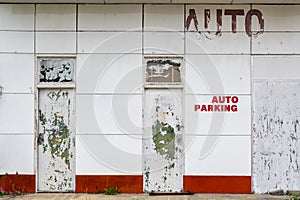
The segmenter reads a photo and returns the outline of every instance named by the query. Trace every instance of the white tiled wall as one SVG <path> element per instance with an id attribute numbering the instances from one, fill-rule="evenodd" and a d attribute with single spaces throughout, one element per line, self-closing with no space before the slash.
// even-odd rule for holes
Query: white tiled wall
<path id="1" fill-rule="evenodd" d="M 35 5 L 27 4 L 0 4 L 0 84 L 3 88 L 3 94 L 0 98 L 0 150 L 2 158 L 0 162 L 0 174 L 10 173 L 29 174 L 34 174 L 34 73 L 34 63 L 35 59 L 34 54 L 34 21 Z"/>
<path id="2" fill-rule="evenodd" d="M 186 136 L 185 139 L 186 148 L 185 161 L 186 170 L 186 174 L 193 175 L 236 175 L 251 176 L 251 136 Z"/>
<path id="3" fill-rule="evenodd" d="M 272 55 L 274 56 L 253 56 L 253 62 L 252 60 L 253 66 L 253 79 L 260 80 L 299 80 L 300 76 L 300 69 L 299 65 L 300 61 L 300 57 L 298 56 L 276 56 Z"/>
<path id="4" fill-rule="evenodd" d="M 58 30 L 62 30 L 75 31 L 76 29 L 76 5 L 72 4 L 73 5 L 53 4 L 40 4 L 36 5 L 36 30 L 41 31 L 39 30 L 49 31 Z"/>
<path id="5" fill-rule="evenodd" d="M 7 141 L 13 141 L 12 137 L 25 137 L 33 140 L 24 144 L 31 153 L 21 154 L 27 161 L 25 166 L 16 163 L 16 167 L 10 167 L 11 162 L 7 156 L 0 165 L 0 173 L 5 173 L 7 169 L 17 170 L 21 173 L 33 172 L 34 99 L 35 55 L 76 55 L 77 65 L 77 102 L 77 174 L 141 174 L 142 154 L 143 77 L 143 56 L 167 54 L 184 56 L 183 72 L 185 100 L 184 99 L 186 141 L 195 140 L 187 144 L 186 167 L 185 174 L 202 175 L 251 175 L 251 88 L 252 78 L 259 79 L 270 78 L 299 79 L 298 67 L 299 59 L 295 54 L 299 54 L 299 5 L 253 5 L 253 8 L 261 10 L 265 21 L 265 32 L 257 37 L 249 38 L 245 32 L 244 16 L 237 16 L 237 33 L 231 33 L 231 16 L 223 16 L 222 34 L 219 38 L 215 36 L 216 24 L 216 9 L 222 9 L 223 15 L 225 9 L 243 9 L 246 15 L 251 5 L 183 5 L 181 0 L 178 5 L 148 4 L 112 5 L 80 4 L 0 4 L 0 85 L 4 86 L 4 94 L 0 101 L 0 137 Z M 237 95 L 240 99 L 239 112 L 225 114 L 221 126 L 216 125 L 214 116 L 210 113 L 194 112 L 194 105 L 203 102 L 209 102 L 213 95 Z M 183 27 L 190 9 L 196 9 L 200 32 L 189 32 Z M 204 31 L 203 9 L 211 9 L 210 34 Z M 198 159 L 202 149 L 216 140 L 217 141 L 208 155 Z M 115 160 L 104 160 L 110 157 L 99 158 L 93 152 L 101 153 L 105 156 L 110 155 Z M 13 145 L 5 145 L 6 152 L 15 152 Z M 257 27 L 257 21 L 253 19 L 253 27 Z M 194 30 L 192 22 L 189 30 Z M 190 0 L 189 4 L 198 2 Z M 283 69 L 287 62 L 289 67 Z M 209 135 L 212 129 L 214 136 Z M 104 141 L 109 141 L 106 145 Z"/>
<path id="6" fill-rule="evenodd" d="M 142 25 L 142 5 L 90 5 L 79 5 L 78 10 L 79 19 L 78 20 L 78 29 L 81 30 L 115 31 L 141 31 Z M 91 20 L 95 18 L 97 20 Z"/>
<path id="7" fill-rule="evenodd" d="M 141 94 L 143 90 L 142 71 L 142 65 L 143 59 L 141 54 L 81 54 L 77 56 L 77 93 L 107 93 L 114 94 L 112 93 L 133 94 Z"/>
<path id="8" fill-rule="evenodd" d="M 0 54 L 0 85 L 5 88 L 3 92 L 8 93 L 33 93 L 34 89 L 34 59 L 35 59 L 33 54 Z"/>
<path id="9" fill-rule="evenodd" d="M 250 54 L 250 38 L 245 34 L 247 33 L 239 32 L 234 34 L 226 32 L 222 33 L 221 37 L 216 37 L 214 33 L 209 33 L 203 32 L 201 35 L 197 32 L 186 32 L 186 54 L 202 54 L 206 55 L 215 54 L 235 54 L 233 55 Z"/>
<path id="10" fill-rule="evenodd" d="M 34 33 L 32 32 L 11 31 L 0 31 L 0 53 L 34 53 Z"/>
<path id="11" fill-rule="evenodd" d="M 39 53 L 44 53 L 51 54 L 49 53 L 56 54 L 61 54 L 65 53 L 74 54 L 76 53 L 76 33 L 74 32 L 37 32 L 36 35 L 36 52 Z"/>
<path id="12" fill-rule="evenodd" d="M 0 100 L 1 101 L 0 108 L 1 112 L 0 113 L 0 120 L 1 124 L 0 129 L 0 134 L 18 134 L 33 135 L 34 131 L 34 94 L 3 94 Z"/>
<path id="13" fill-rule="evenodd" d="M 184 54 L 184 34 L 179 32 L 145 32 L 144 35 L 144 53 L 149 55 L 150 54 L 180 54 L 180 55 Z M 177 42 L 172 42 L 175 41 Z"/>
<path id="14" fill-rule="evenodd" d="M 144 10 L 144 30 L 147 31 L 183 31 L 184 29 L 184 6 L 182 5 L 155 5 L 151 4 L 153 5 L 145 5 Z"/>
<path id="15" fill-rule="evenodd" d="M 298 23 L 300 19 L 299 10 L 300 12 L 300 6 L 298 5 L 253 5 L 253 9 L 257 9 L 260 10 L 263 14 L 265 22 L 265 30 L 268 31 L 300 31 L 300 24 Z M 253 22 L 258 22 L 254 20 L 253 20 Z"/>
<path id="16" fill-rule="evenodd" d="M 132 95 L 117 94 L 113 95 L 77 95 L 77 134 L 113 134 L 136 135 L 142 135 L 142 95 Z"/>
<path id="17" fill-rule="evenodd" d="M 1 4 L 0 7 L 0 30 L 34 30 L 34 5 L 26 4 Z"/>
<path id="18" fill-rule="evenodd" d="M 76 139 L 77 143 L 76 148 L 77 155 L 76 164 L 76 174 L 85 174 L 89 175 L 96 174 L 106 174 L 110 175 L 121 174 L 142 174 L 142 141 L 140 136 L 124 135 L 77 135 Z"/>
<path id="19" fill-rule="evenodd" d="M 78 34 L 78 53 L 120 53 L 141 53 L 142 49 L 142 32 L 82 32 Z"/>
<path id="20" fill-rule="evenodd" d="M 250 55 L 187 55 L 185 58 L 186 65 L 185 78 L 185 89 L 186 93 L 205 94 L 212 94 L 210 93 L 219 94 L 225 93 L 228 94 L 250 94 L 250 84 L 251 86 L 250 77 L 251 66 L 250 63 Z"/>
<path id="21" fill-rule="evenodd" d="M 252 45 L 253 45 L 252 49 L 254 54 L 299 54 L 300 52 L 300 47 L 297 45 L 300 41 L 300 33 L 298 32 L 282 33 L 284 32 L 270 32 L 263 34 L 261 37 L 254 39 Z"/>
<path id="22" fill-rule="evenodd" d="M 12 174 L 16 174 L 16 172 L 20 174 L 33 174 L 34 172 L 34 148 L 33 150 L 34 142 L 34 136 L 32 135 L 1 135 L 0 133 L 0 150 L 1 154 L 0 167 L 0 174 L 6 174 L 4 173 Z"/>

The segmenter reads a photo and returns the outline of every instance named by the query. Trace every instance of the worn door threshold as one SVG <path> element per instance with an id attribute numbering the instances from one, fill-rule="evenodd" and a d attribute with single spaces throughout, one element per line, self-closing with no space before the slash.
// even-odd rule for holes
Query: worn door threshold
<path id="1" fill-rule="evenodd" d="M 191 191 L 187 191 L 189 192 L 150 192 L 149 195 L 152 196 L 167 195 L 191 195 L 195 194 Z"/>

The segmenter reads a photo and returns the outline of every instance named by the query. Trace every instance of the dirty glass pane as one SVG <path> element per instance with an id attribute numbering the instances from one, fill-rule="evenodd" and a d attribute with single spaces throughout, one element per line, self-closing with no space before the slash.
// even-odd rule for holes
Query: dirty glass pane
<path id="1" fill-rule="evenodd" d="M 181 68 L 181 63 L 179 59 L 163 59 L 157 58 L 159 59 L 148 59 L 146 62 L 146 82 L 151 83 L 180 83 L 181 81 L 181 72 L 180 74 Z"/>
<path id="2" fill-rule="evenodd" d="M 69 82 L 73 81 L 74 67 L 74 60 L 68 59 L 42 59 L 40 62 L 40 71 L 39 76 L 40 82 Z"/>

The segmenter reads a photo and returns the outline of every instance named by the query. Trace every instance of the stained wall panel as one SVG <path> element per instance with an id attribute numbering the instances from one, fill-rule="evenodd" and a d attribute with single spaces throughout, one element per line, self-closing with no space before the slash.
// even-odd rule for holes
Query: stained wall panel
<path id="1" fill-rule="evenodd" d="M 253 132 L 253 191 L 260 193 L 281 189 L 286 190 L 299 190 L 300 188 L 299 157 L 298 153 L 300 144 L 299 136 L 300 137 L 299 127 L 300 115 L 300 108 L 299 104 L 300 100 L 300 82 L 287 82 L 283 83 L 279 82 L 254 82 L 254 89 Z"/>

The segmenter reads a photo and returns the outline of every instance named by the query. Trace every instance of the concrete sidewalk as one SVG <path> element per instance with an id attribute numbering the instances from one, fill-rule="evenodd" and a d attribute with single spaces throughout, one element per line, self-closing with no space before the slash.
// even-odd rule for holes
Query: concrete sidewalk
<path id="1" fill-rule="evenodd" d="M 122 194 L 114 195 L 92 194 L 77 194 L 55 193 L 40 193 L 38 194 L 32 194 L 16 196 L 9 196 L 11 195 L 4 196 L 0 196 L 0 200 L 14 199 L 19 200 L 199 200 L 227 200 L 231 199 L 242 200 L 250 200 L 254 199 L 265 200 L 288 199 L 295 200 L 290 196 L 282 196 L 262 195 L 252 194 L 246 195 L 216 194 L 202 194 L 186 195 L 154 196 L 150 196 L 147 194 Z"/>

